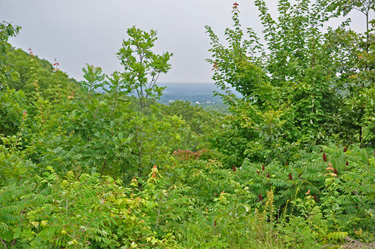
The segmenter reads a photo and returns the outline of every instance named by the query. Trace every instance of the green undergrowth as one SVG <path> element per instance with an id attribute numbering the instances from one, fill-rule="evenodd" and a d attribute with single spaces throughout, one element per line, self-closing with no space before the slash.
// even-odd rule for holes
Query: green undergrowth
<path id="1" fill-rule="evenodd" d="M 342 148 L 333 145 L 318 148 L 311 153 L 303 154 L 299 161 L 281 165 L 276 162 L 263 166 L 246 162 L 240 168 L 226 169 L 219 161 L 212 159 L 209 151 L 202 152 L 202 158 L 206 153 L 206 159 L 197 159 L 194 155 L 181 157 L 182 152 L 176 153 L 173 165 L 166 165 L 162 171 L 155 165 L 151 170 L 146 181 L 140 186 L 141 179 L 134 178 L 125 184 L 110 177 L 69 171 L 66 175 L 59 175 L 50 167 L 41 175 L 32 177 L 17 184 L 10 184 L 0 190 L 0 239 L 5 248 L 208 248 L 321 248 L 325 246 L 343 243 L 348 238 L 370 243 L 374 235 L 374 156 L 369 150 L 351 147 L 344 153 Z M 327 159 L 323 159 L 322 148 Z"/>

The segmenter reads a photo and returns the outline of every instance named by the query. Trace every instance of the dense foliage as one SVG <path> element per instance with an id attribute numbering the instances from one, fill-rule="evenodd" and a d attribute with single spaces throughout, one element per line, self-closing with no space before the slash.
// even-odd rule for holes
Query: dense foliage
<path id="1" fill-rule="evenodd" d="M 264 26 L 264 45 L 251 29 L 242 30 L 239 20 L 239 5 L 233 4 L 234 27 L 225 31 L 227 45 L 223 45 L 212 29 L 206 26 L 210 39 L 215 84 L 223 90 L 217 93 L 227 105 L 229 113 L 221 114 L 181 101 L 176 101 L 167 106 L 157 102 L 164 89 L 157 85 L 158 76 L 170 70 L 170 53 L 157 54 L 152 51 L 158 36 L 155 30 L 143 31 L 135 27 L 130 28 L 117 55 L 124 69 L 107 76 L 101 68 L 89 64 L 83 69 L 84 81 L 78 83 L 59 70 L 57 61 L 52 65 L 29 52 L 15 49 L 6 41 L 21 29 L 4 22 L 0 26 L 0 243 L 2 248 L 313 248 L 349 246 L 374 248 L 375 229 L 375 155 L 374 98 L 373 63 L 374 36 L 370 27 L 369 13 L 375 9 L 373 1 L 296 1 L 280 0 L 278 4 L 279 17 L 274 20 L 269 13 L 264 0 L 255 0 Z M 363 34 L 351 30 L 349 20 L 336 29 L 325 27 L 329 19 L 347 14 L 356 8 L 366 15 L 367 32 Z M 231 93 L 228 84 L 239 92 L 241 96 Z"/>

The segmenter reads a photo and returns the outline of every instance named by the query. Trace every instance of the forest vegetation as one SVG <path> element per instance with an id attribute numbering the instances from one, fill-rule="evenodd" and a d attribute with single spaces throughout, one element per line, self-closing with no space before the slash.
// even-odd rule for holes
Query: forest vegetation
<path id="1" fill-rule="evenodd" d="M 375 248 L 375 50 L 374 21 L 369 17 L 375 8 L 374 0 L 278 0 L 278 17 L 270 16 L 265 0 L 255 0 L 264 29 L 262 39 L 250 28 L 242 28 L 239 19 L 239 5 L 234 2 L 232 12 L 233 25 L 226 29 L 223 42 L 210 26 L 205 27 L 211 42 L 211 57 L 206 60 L 212 65 L 213 79 L 220 90 L 217 94 L 228 107 L 228 113 L 222 114 L 193 105 L 186 101 L 176 101 L 168 105 L 157 102 L 165 89 L 157 84 L 159 75 L 169 73 L 171 53 L 156 54 L 152 51 L 158 37 L 156 30 L 144 31 L 135 27 L 129 28 L 117 55 L 123 69 L 106 76 L 100 67 L 87 64 L 83 70 L 84 80 L 79 83 L 60 70 L 57 62 L 51 63 L 33 54 L 13 47 L 7 40 L 21 31 L 21 27 L 6 22 L 0 23 L 0 248 L 288 248 Z M 333 29 L 326 25 L 332 18 L 345 17 L 354 10 L 363 13 L 365 32 L 354 32 L 349 19 Z M 228 86 L 234 88 L 241 96 L 232 92 Z"/>

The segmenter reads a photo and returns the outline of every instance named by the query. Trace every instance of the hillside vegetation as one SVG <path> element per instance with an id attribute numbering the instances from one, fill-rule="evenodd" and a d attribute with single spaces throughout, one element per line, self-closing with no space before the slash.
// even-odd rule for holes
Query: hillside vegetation
<path id="1" fill-rule="evenodd" d="M 279 15 L 275 20 L 270 16 L 264 0 L 255 0 L 264 28 L 264 43 L 250 28 L 242 29 L 239 19 L 239 5 L 233 3 L 233 26 L 225 31 L 223 44 L 210 26 L 205 27 L 211 42 L 211 58 L 206 60 L 213 65 L 214 80 L 221 91 L 217 93 L 228 108 L 228 113 L 222 114 L 182 101 L 176 101 L 168 105 L 157 103 L 165 89 L 157 84 L 158 75 L 169 73 L 171 53 L 155 54 L 152 49 L 157 39 L 156 30 L 144 31 L 135 27 L 129 28 L 117 56 L 124 69 L 105 76 L 100 67 L 88 65 L 83 69 L 84 81 L 78 82 L 61 71 L 57 62 L 52 65 L 32 53 L 13 48 L 7 39 L 18 34 L 22 28 L 4 22 L 0 24 L 0 248 L 268 248 L 375 248 L 375 90 L 373 21 L 367 18 L 365 34 L 352 31 L 349 20 L 337 28 L 326 28 L 325 24 L 333 18 L 345 16 L 352 11 L 359 10 L 367 17 L 374 11 L 375 1 L 298 1 L 278 0 Z M 233 87 L 240 95 L 231 92 L 229 86 Z"/>

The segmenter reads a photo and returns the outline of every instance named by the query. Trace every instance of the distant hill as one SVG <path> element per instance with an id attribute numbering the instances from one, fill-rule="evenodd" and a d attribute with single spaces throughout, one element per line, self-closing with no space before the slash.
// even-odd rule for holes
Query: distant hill
<path id="1" fill-rule="evenodd" d="M 58 98 L 59 93 L 57 92 L 63 89 L 70 93 L 76 91 L 80 88 L 80 83 L 74 79 L 69 77 L 67 74 L 56 68 L 48 61 L 40 58 L 30 52 L 28 53 L 20 49 L 15 49 L 8 43 L 6 43 L 7 49 L 6 53 L 0 54 L 0 64 L 5 65 L 6 71 L 4 72 L 5 78 L 0 80 L 0 89 L 5 85 L 12 89 L 21 90 L 29 97 L 34 96 L 36 87 L 36 82 L 39 90 L 44 98 L 51 100 Z"/>
<path id="2" fill-rule="evenodd" d="M 158 83 L 159 86 L 168 87 L 164 91 L 159 102 L 166 104 L 170 103 L 174 101 L 179 100 L 189 101 L 193 104 L 211 104 L 222 103 L 220 96 L 214 96 L 214 91 L 223 92 L 216 87 L 214 83 Z"/>

